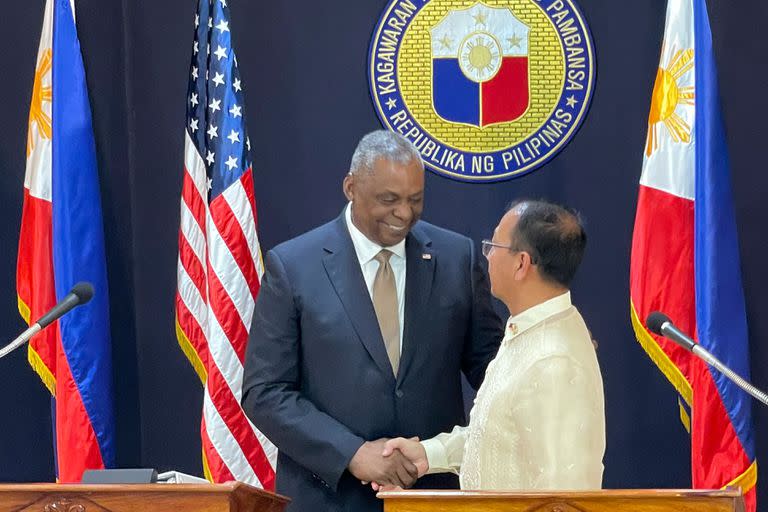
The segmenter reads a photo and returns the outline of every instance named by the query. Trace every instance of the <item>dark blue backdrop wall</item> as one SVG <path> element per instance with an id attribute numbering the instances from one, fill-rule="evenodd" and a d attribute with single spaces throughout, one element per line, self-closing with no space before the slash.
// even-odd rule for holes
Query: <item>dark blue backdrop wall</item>
<path id="1" fill-rule="evenodd" d="M 107 242 L 117 398 L 119 464 L 201 473 L 199 433 L 201 391 L 197 378 L 175 344 L 173 306 L 182 162 L 184 112 L 195 0 L 77 0 L 77 22 L 86 66 L 98 148 Z M 665 1 L 579 0 L 595 39 L 598 64 L 597 84 L 591 112 L 573 142 L 545 168 L 523 178 L 498 184 L 464 184 L 428 174 L 425 219 L 480 239 L 490 234 L 507 201 L 518 196 L 546 197 L 572 205 L 586 216 L 590 241 L 585 260 L 574 286 L 574 297 L 598 341 L 606 391 L 608 435 L 605 487 L 682 487 L 689 485 L 689 441 L 677 418 L 676 396 L 633 339 L 628 314 L 629 251 L 650 95 L 658 61 Z M 366 46 L 385 0 L 296 0 L 282 3 L 230 0 L 234 36 L 247 99 L 247 117 L 254 149 L 254 166 L 261 239 L 265 250 L 338 214 L 343 203 L 340 185 L 357 139 L 379 125 L 367 93 Z M 730 149 L 750 327 L 753 376 L 756 384 L 767 387 L 768 327 L 764 230 L 768 202 L 763 200 L 765 127 L 768 110 L 765 31 L 768 6 L 760 0 L 709 0 Z M 14 275 L 22 195 L 27 114 L 44 1 L 7 2 L 0 26 L 4 39 L 0 96 L 0 339 L 10 339 L 24 327 L 16 311 Z M 49 481 L 53 479 L 49 396 L 19 351 L 0 363 L 0 481 Z M 768 414 L 756 410 L 758 456 L 766 461 Z"/>

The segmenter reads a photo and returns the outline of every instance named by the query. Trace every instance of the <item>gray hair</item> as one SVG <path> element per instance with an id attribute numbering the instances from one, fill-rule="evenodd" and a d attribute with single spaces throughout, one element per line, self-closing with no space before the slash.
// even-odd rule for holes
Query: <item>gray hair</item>
<path id="1" fill-rule="evenodd" d="M 404 165 L 416 160 L 421 161 L 421 155 L 412 143 L 400 134 L 387 130 L 377 130 L 366 135 L 361 139 L 356 148 L 351 161 L 349 174 L 356 174 L 362 171 L 372 172 L 376 160 L 382 159 Z"/>

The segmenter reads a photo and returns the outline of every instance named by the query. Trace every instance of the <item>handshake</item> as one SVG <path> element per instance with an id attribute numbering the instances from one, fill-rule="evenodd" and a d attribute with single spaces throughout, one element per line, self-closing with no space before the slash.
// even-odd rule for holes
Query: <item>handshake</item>
<path id="1" fill-rule="evenodd" d="M 388 439 L 384 438 L 373 441 L 367 441 L 360 447 L 351 460 L 348 467 L 350 473 L 364 484 L 370 484 L 375 491 L 396 488 L 407 488 L 412 486 L 418 478 L 424 475 L 428 469 L 428 463 L 426 453 L 418 438 L 414 437 L 409 439 L 401 438 Z"/>

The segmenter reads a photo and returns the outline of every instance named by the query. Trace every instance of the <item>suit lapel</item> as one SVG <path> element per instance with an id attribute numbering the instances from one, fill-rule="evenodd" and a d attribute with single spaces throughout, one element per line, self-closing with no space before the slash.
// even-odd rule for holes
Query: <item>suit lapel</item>
<path id="1" fill-rule="evenodd" d="M 413 361 L 420 340 L 422 337 L 420 326 L 424 323 L 420 320 L 427 316 L 434 274 L 436 254 L 432 251 L 431 241 L 417 224 L 406 239 L 406 277 L 404 327 L 400 364 L 397 381 L 400 382 L 406 375 Z"/>
<path id="2" fill-rule="evenodd" d="M 343 214 L 335 221 L 333 232 L 325 246 L 323 259 L 323 263 L 327 274 L 353 326 L 361 341 L 380 370 L 394 379 L 391 366 L 389 361 L 371 299 L 367 289 L 357 256 Z"/>

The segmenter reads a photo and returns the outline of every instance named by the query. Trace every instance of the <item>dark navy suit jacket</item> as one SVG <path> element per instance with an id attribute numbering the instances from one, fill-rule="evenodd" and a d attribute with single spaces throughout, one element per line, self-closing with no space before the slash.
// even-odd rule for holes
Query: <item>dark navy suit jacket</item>
<path id="1" fill-rule="evenodd" d="M 256 304 L 246 357 L 242 404 L 250 420 L 278 446 L 277 491 L 293 499 L 291 512 L 356 511 L 382 511 L 382 505 L 369 486 L 363 486 L 345 468 L 364 441 L 397 436 L 428 438 L 465 422 L 460 374 L 462 370 L 475 389 L 480 385 L 487 365 L 498 349 L 502 334 L 501 322 L 491 307 L 487 275 L 480 265 L 474 244 L 467 237 L 418 221 L 406 239 L 406 281 L 403 344 L 398 376 L 393 374 L 354 247 L 343 214 L 335 220 L 274 248 L 266 255 L 266 269 Z M 420 482 L 420 487 L 456 487 L 456 478 L 448 475 L 425 476 Z"/>

